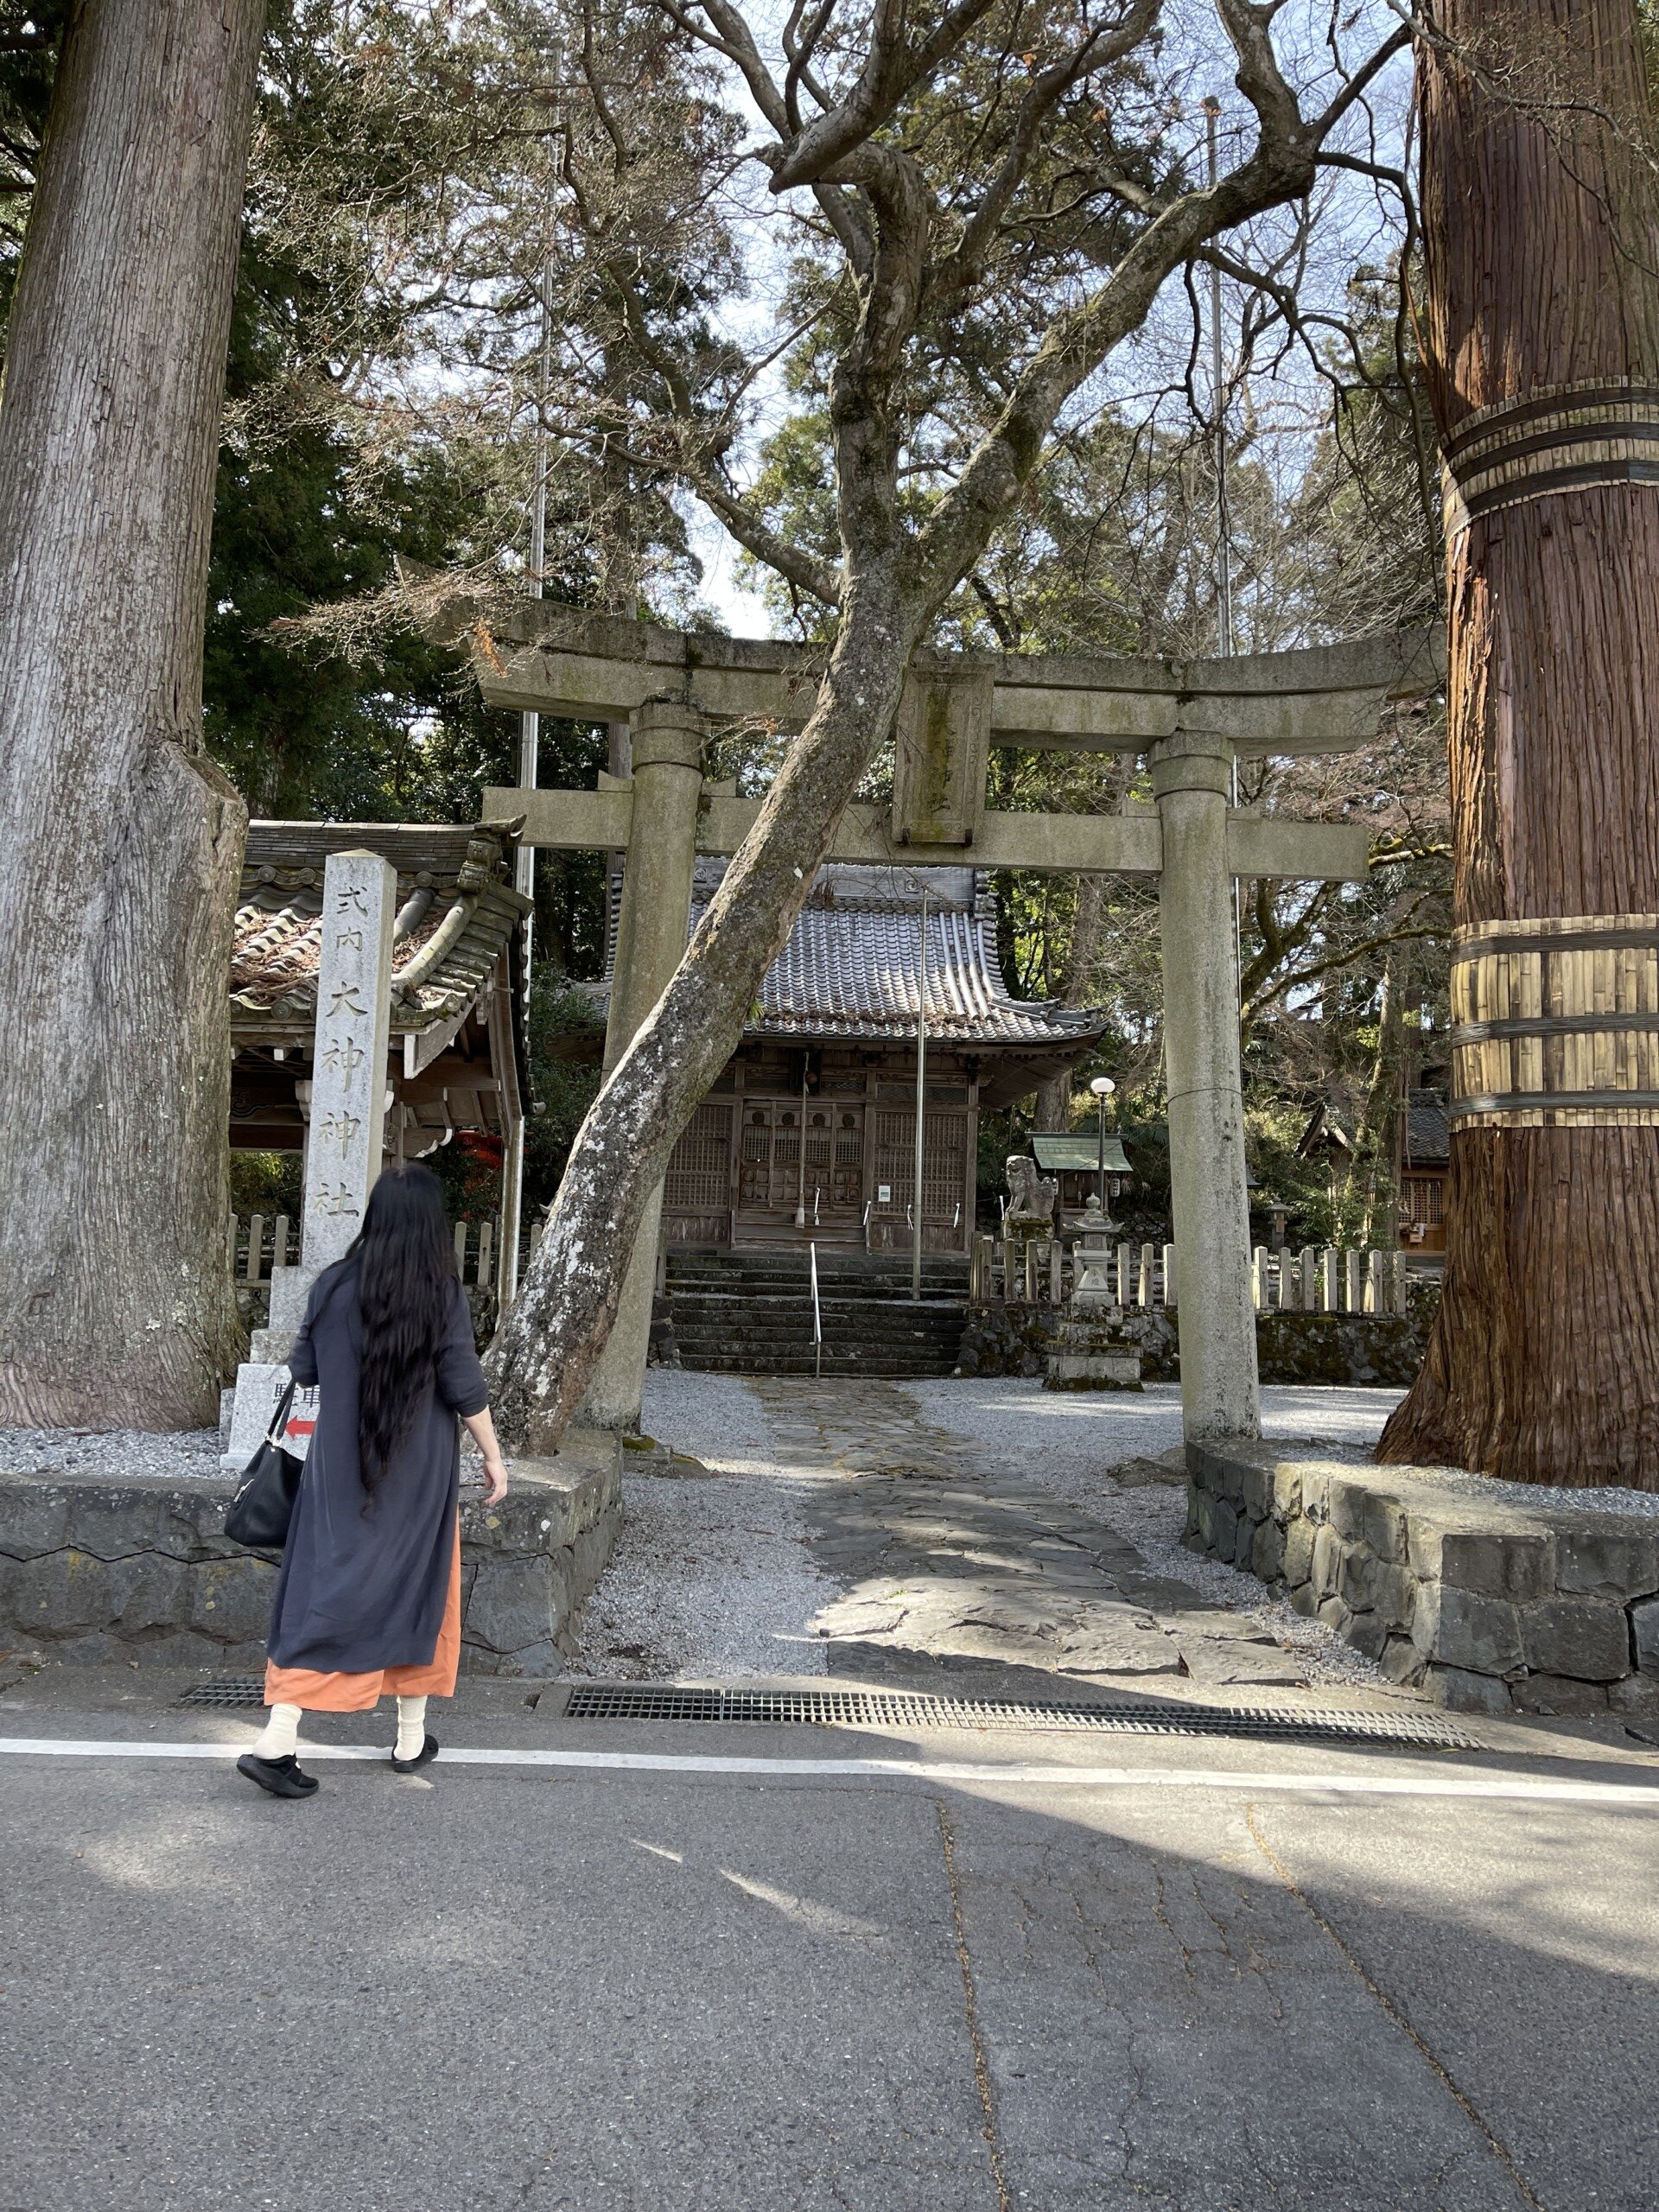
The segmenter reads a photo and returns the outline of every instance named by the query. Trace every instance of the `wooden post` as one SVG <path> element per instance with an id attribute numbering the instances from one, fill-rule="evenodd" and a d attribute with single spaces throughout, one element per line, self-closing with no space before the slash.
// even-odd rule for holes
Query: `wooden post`
<path id="1" fill-rule="evenodd" d="M 481 1287 L 489 1282 L 494 1237 L 494 1222 L 493 1217 L 485 1220 L 480 1228 L 477 1266 L 477 1281 Z"/>
<path id="2" fill-rule="evenodd" d="M 1057 1306 L 1064 1303 L 1064 1287 L 1063 1276 L 1064 1250 L 1061 1240 L 1057 1236 L 1049 1241 L 1050 1268 L 1050 1302 Z"/>
<path id="3" fill-rule="evenodd" d="M 1322 1248 L 1321 1257 L 1322 1287 L 1321 1300 L 1322 1310 L 1330 1314 L 1341 1311 L 1339 1254 L 1337 1248 Z"/>
<path id="4" fill-rule="evenodd" d="M 1017 1303 L 1020 1300 L 1020 1270 L 1019 1247 L 1014 1239 L 1005 1238 L 1002 1242 L 1003 1268 L 1003 1294 L 1005 1303 Z"/>
<path id="5" fill-rule="evenodd" d="M 1252 1290 L 1254 1308 L 1258 1313 L 1265 1310 L 1268 1303 L 1268 1255 L 1266 1248 L 1258 1246 L 1253 1249 L 1252 1270 Z"/>
<path id="6" fill-rule="evenodd" d="M 1318 1310 L 1318 1276 L 1317 1256 L 1313 1247 L 1303 1248 L 1300 1255 L 1300 1302 L 1303 1312 L 1312 1313 Z"/>
<path id="7" fill-rule="evenodd" d="M 275 1219 L 273 1242 L 272 1268 L 273 1277 L 277 1268 L 285 1267 L 288 1263 L 288 1246 L 289 1225 L 289 1217 L 280 1213 Z"/>
<path id="8" fill-rule="evenodd" d="M 1408 1286 L 1408 1272 L 1404 1251 L 1395 1250 L 1390 1256 L 1390 1310 L 1402 1316 L 1409 1311 Z"/>
<path id="9" fill-rule="evenodd" d="M 249 1236 L 245 1264 L 245 1280 L 251 1284 L 257 1284 L 260 1280 L 264 1224 L 264 1216 L 256 1213 L 250 1217 Z"/>
<path id="10" fill-rule="evenodd" d="M 1350 1314 L 1362 1309 L 1361 1257 L 1357 1248 L 1346 1248 L 1344 1253 L 1344 1310 Z"/>
<path id="11" fill-rule="evenodd" d="M 1127 1307 L 1131 1302 L 1132 1248 L 1128 1243 L 1122 1243 L 1116 1247 L 1117 1263 L 1116 1299 L 1120 1308 Z"/>
<path id="12" fill-rule="evenodd" d="M 1176 1247 L 1172 1243 L 1165 1243 L 1162 1248 L 1162 1263 L 1165 1308 L 1174 1309 L 1178 1302 L 1178 1292 L 1176 1271 Z"/>
<path id="13" fill-rule="evenodd" d="M 454 1232 L 454 1245 L 458 1273 L 464 1284 L 466 1278 L 466 1269 L 467 1236 L 467 1224 L 463 1220 L 456 1223 Z"/>
<path id="14" fill-rule="evenodd" d="M 1154 1246 L 1147 1242 L 1141 1245 L 1137 1294 L 1137 1304 L 1143 1309 L 1151 1308 L 1154 1298 Z"/>

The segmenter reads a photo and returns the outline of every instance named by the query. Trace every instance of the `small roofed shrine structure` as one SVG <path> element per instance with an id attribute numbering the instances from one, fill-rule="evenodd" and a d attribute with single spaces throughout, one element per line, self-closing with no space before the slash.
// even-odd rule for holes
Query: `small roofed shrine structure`
<path id="1" fill-rule="evenodd" d="M 524 1114 L 527 1077 L 520 982 L 528 899 L 511 881 L 518 824 L 501 821 L 467 826 L 257 821 L 250 824 L 236 922 L 231 982 L 232 1149 L 304 1151 L 309 1109 L 323 923 L 323 873 L 331 853 L 365 849 L 382 856 L 397 873 L 397 911 L 392 930 L 385 1158 L 410 1160 L 435 1150 L 459 1130 L 476 1130 L 510 1146 Z"/>
<path id="2" fill-rule="evenodd" d="M 1040 1174 L 1055 1177 L 1059 1184 L 1058 1226 L 1068 1232 L 1078 1228 L 1090 1200 L 1098 1195 L 1101 1169 L 1104 1168 L 1108 1211 L 1133 1174 L 1119 1135 L 1107 1130 L 1103 1141 L 1096 1128 L 1033 1134 L 1026 1146 Z"/>
<path id="3" fill-rule="evenodd" d="M 670 1248 L 828 1246 L 876 1252 L 911 1250 L 913 1217 L 918 1008 L 925 1037 L 922 1230 L 928 1252 L 966 1255 L 974 1232 L 978 1112 L 1023 1097 L 1082 1057 L 1102 1035 L 1104 1020 L 1090 1012 L 1012 998 L 1001 973 L 988 878 L 974 868 L 830 865 L 823 868 L 780 955 L 769 969 L 742 1042 L 678 1141 L 664 1180 L 662 1241 Z M 694 931 L 721 880 L 726 861 L 707 857 L 696 863 L 689 922 Z M 617 935 L 613 925 L 610 962 L 599 995 L 608 1002 Z M 924 893 L 927 906 L 925 963 L 921 943 Z M 613 884 L 613 916 L 620 910 L 620 877 Z"/>

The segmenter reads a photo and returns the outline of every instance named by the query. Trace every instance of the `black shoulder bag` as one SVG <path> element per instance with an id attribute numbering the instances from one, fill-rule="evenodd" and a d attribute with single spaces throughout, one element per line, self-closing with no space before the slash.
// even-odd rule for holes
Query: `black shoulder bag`
<path id="1" fill-rule="evenodd" d="M 282 1549 L 286 1543 L 304 1464 L 276 1441 L 283 1434 L 296 1387 L 291 1379 L 280 1400 L 264 1442 L 245 1468 L 226 1516 L 225 1533 L 232 1541 L 254 1549 Z"/>

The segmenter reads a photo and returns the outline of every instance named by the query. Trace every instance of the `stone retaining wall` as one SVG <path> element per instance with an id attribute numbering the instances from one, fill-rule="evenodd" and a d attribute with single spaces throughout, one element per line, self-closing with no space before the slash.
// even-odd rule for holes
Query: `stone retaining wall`
<path id="1" fill-rule="evenodd" d="M 1259 1370 L 1262 1383 L 1407 1386 L 1415 1378 L 1425 1349 L 1434 1300 L 1415 1301 L 1410 1315 L 1355 1315 L 1271 1312 L 1255 1317 Z M 1041 1376 L 1046 1370 L 1048 1344 L 1064 1312 L 1050 1304 L 972 1306 L 957 1359 L 961 1373 L 982 1376 Z M 1142 1350 L 1144 1381 L 1176 1381 L 1179 1372 L 1178 1312 L 1169 1309 L 1131 1310 L 1123 1316 L 1122 1332 Z"/>
<path id="2" fill-rule="evenodd" d="M 82 1666 L 123 1660 L 168 1667 L 219 1666 L 237 1672 L 261 1669 L 277 1560 L 230 1543 L 222 1529 L 233 1484 L 212 1479 L 109 1482 L 82 1473 L 11 1475 L 0 1469 L 0 1645 Z M 513 1461 L 509 1496 L 498 1507 L 462 1500 L 463 1670 L 506 1675 L 550 1675 L 573 1650 L 579 1610 L 605 1567 L 621 1520 L 619 1440 L 607 1435 L 572 1435 L 556 1459 Z"/>
<path id="3" fill-rule="evenodd" d="M 1386 1677 L 1457 1710 L 1582 1715 L 1607 1711 L 1659 1714 L 1659 1517 L 1512 1500 L 1508 1492 L 1489 1497 L 1430 1471 L 1282 1455 L 1271 1446 L 1242 1443 L 1222 1447 L 1188 1446 L 1188 1546 L 1253 1573 L 1306 1615 L 1317 1616 L 1380 1663 Z"/>

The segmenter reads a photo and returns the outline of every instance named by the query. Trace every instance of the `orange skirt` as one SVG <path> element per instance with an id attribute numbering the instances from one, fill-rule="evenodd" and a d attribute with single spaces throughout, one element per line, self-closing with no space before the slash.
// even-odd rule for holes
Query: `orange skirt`
<path id="1" fill-rule="evenodd" d="M 431 1662 L 424 1665 L 401 1665 L 361 1673 L 328 1672 L 278 1667 L 267 1662 L 264 1700 L 267 1707 L 283 1702 L 308 1710 L 344 1712 L 372 1709 L 383 1695 L 454 1695 L 461 1648 L 461 1541 L 457 1519 L 452 1572 L 444 1615 Z"/>

